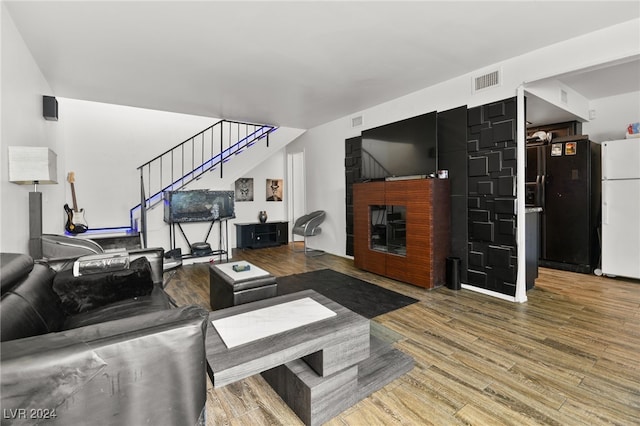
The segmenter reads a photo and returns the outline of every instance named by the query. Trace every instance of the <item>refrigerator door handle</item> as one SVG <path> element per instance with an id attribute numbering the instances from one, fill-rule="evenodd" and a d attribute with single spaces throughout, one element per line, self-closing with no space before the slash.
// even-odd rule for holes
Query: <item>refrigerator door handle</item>
<path id="1" fill-rule="evenodd" d="M 608 222 L 608 218 L 609 214 L 608 212 L 607 191 L 607 186 L 604 181 L 601 189 L 602 205 L 602 224 L 607 226 Z"/>
<path id="2" fill-rule="evenodd" d="M 542 205 L 543 199 L 542 194 L 541 175 L 538 174 L 536 177 L 535 194 L 535 205 L 540 207 L 544 206 Z"/>

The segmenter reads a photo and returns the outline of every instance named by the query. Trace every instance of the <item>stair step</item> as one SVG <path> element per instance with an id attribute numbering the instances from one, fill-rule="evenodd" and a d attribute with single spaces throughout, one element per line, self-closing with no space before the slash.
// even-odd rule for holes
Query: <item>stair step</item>
<path id="1" fill-rule="evenodd" d="M 113 234 L 99 234 L 91 235 L 88 230 L 83 237 L 91 239 L 99 245 L 106 251 L 112 251 L 125 249 L 126 250 L 140 249 L 142 247 L 140 234 L 138 232 L 132 233 L 125 233 L 125 232 Z"/>

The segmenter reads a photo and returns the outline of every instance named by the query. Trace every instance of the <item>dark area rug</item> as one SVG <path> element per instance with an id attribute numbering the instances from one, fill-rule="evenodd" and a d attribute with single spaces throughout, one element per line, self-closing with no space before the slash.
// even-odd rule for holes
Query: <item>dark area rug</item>
<path id="1" fill-rule="evenodd" d="M 308 289 L 312 289 L 347 308 L 369 319 L 414 303 L 418 300 L 367 282 L 329 269 L 314 271 L 277 278 L 278 295 L 288 294 Z"/>

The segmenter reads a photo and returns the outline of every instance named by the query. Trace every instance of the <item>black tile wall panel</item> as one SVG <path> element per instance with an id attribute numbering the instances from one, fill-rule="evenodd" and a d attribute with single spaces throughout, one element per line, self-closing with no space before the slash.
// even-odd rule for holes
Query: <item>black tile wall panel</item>
<path id="1" fill-rule="evenodd" d="M 487 287 L 487 273 L 484 271 L 480 271 L 469 269 L 468 272 L 468 280 L 469 284 L 480 287 L 485 288 Z"/>
<path id="2" fill-rule="evenodd" d="M 498 281 L 498 284 L 501 285 L 505 283 L 515 284 L 516 278 L 515 271 L 515 267 L 508 266 L 503 268 L 501 267 L 493 267 L 492 273 L 494 280 Z"/>
<path id="3" fill-rule="evenodd" d="M 470 209 L 468 212 L 468 216 L 470 221 L 475 222 L 489 222 L 489 216 L 490 212 L 486 210 L 484 210 Z"/>
<path id="4" fill-rule="evenodd" d="M 468 162 L 468 173 L 470 177 L 479 176 L 488 176 L 488 162 L 487 157 L 469 157 Z"/>
<path id="5" fill-rule="evenodd" d="M 495 142 L 493 136 L 493 129 L 490 127 L 486 127 L 488 128 L 483 128 L 480 132 L 479 146 L 481 150 L 484 149 L 491 148 L 495 147 Z"/>
<path id="6" fill-rule="evenodd" d="M 483 117 L 490 119 L 493 121 L 497 121 L 505 115 L 505 102 L 497 102 L 497 103 L 486 105 L 484 108 L 484 113 Z M 482 121 L 490 121 L 486 119 Z"/>
<path id="7" fill-rule="evenodd" d="M 495 142 L 511 141 L 515 140 L 515 121 L 510 120 L 498 123 L 495 123 L 492 128 L 494 132 L 493 136 Z"/>
<path id="8" fill-rule="evenodd" d="M 361 137 L 353 137 L 345 140 L 345 157 L 344 161 L 345 167 L 345 188 L 346 194 L 345 198 L 346 216 L 346 224 L 345 233 L 346 231 L 345 251 L 346 255 L 353 256 L 353 183 L 359 182 L 361 178 Z"/>
<path id="9" fill-rule="evenodd" d="M 500 232 L 500 223 L 507 219 L 500 218 L 499 214 L 496 220 L 496 232 L 494 236 L 494 240 L 493 243 L 497 245 L 502 245 L 508 247 L 514 247 L 516 244 L 515 226 L 513 229 L 513 233 Z"/>
<path id="10" fill-rule="evenodd" d="M 493 182 L 491 181 L 482 181 L 477 183 L 477 190 L 478 194 L 485 195 L 493 195 Z"/>
<path id="11" fill-rule="evenodd" d="M 498 219 L 498 233 L 502 235 L 513 236 L 515 236 L 515 232 L 516 226 L 515 221 L 512 219 Z"/>
<path id="12" fill-rule="evenodd" d="M 497 196 L 504 196 L 515 197 L 516 193 L 516 185 L 515 187 L 516 181 L 515 177 L 510 174 L 506 176 L 501 176 L 497 178 L 498 184 L 498 189 Z"/>
<path id="13" fill-rule="evenodd" d="M 495 213 L 506 214 L 511 214 L 515 216 L 516 212 L 516 198 L 494 198 L 494 208 Z"/>
<path id="14" fill-rule="evenodd" d="M 463 195 L 453 195 L 451 198 L 451 227 L 452 231 L 451 240 L 451 252 L 452 256 L 460 258 L 460 262 L 461 282 L 466 282 L 467 278 L 467 263 L 468 227 L 467 194 Z"/>
<path id="15" fill-rule="evenodd" d="M 510 249 L 506 247 L 494 246 L 488 246 L 488 263 L 494 267 L 509 268 L 511 265 L 510 261 L 511 253 Z"/>
<path id="16" fill-rule="evenodd" d="M 471 251 L 469 254 L 469 266 L 470 268 L 474 266 L 476 267 L 480 267 L 484 268 L 485 265 L 484 260 L 484 254 L 483 252 Z M 471 268 L 474 269 L 476 268 Z"/>
<path id="17" fill-rule="evenodd" d="M 354 148 L 353 144 L 348 141 L 350 140 L 346 140 L 345 143 L 345 159 L 352 156 L 354 149 Z"/>
<path id="18" fill-rule="evenodd" d="M 469 128 L 481 125 L 483 121 L 482 118 L 482 114 L 480 106 L 475 108 L 469 109 L 467 113 L 467 119 Z"/>
<path id="19" fill-rule="evenodd" d="M 488 160 L 488 171 L 491 173 L 496 172 L 500 172 L 503 166 L 501 152 L 499 151 L 490 151 L 486 156 Z"/>
<path id="20" fill-rule="evenodd" d="M 482 198 L 481 199 L 481 208 L 485 209 L 489 211 L 492 216 L 494 211 L 494 201 L 493 197 L 484 197 Z"/>
<path id="21" fill-rule="evenodd" d="M 497 292 L 508 295 L 515 295 L 516 291 L 516 287 L 515 283 L 508 283 L 504 282 L 498 287 Z"/>
<path id="22" fill-rule="evenodd" d="M 473 240 L 478 241 L 494 242 L 494 223 L 490 222 L 482 223 L 484 222 L 473 222 L 471 228 L 470 236 Z"/>
<path id="23" fill-rule="evenodd" d="M 506 148 L 502 150 L 504 160 L 516 160 L 517 156 L 517 148 L 515 147 L 511 147 L 509 144 Z"/>
<path id="24" fill-rule="evenodd" d="M 480 199 L 479 197 L 475 197 L 469 196 L 468 198 L 468 202 L 467 204 L 469 209 L 479 209 L 480 207 Z"/>
<path id="25" fill-rule="evenodd" d="M 515 179 L 517 168 L 516 131 L 517 104 L 514 97 L 501 101 L 469 109 L 468 116 L 467 147 L 469 172 L 468 183 L 468 222 L 470 249 L 469 259 L 468 282 L 473 285 L 510 295 L 515 295 L 515 283 L 517 274 L 516 215 L 516 202 Z"/>

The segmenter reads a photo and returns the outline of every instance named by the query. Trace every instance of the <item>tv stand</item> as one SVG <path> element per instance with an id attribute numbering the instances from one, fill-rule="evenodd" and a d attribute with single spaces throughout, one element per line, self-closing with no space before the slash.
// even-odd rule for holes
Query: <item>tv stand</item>
<path id="1" fill-rule="evenodd" d="M 446 257 L 450 255 L 450 184 L 448 179 L 411 179 L 407 180 L 359 183 L 353 185 L 354 211 L 354 263 L 356 267 L 394 279 L 429 289 L 445 284 Z"/>
<path id="2" fill-rule="evenodd" d="M 286 244 L 288 243 L 288 222 L 284 221 L 278 222 L 254 223 L 236 223 L 236 247 L 239 249 L 250 248 L 255 249 L 260 248 L 271 247 Z"/>

